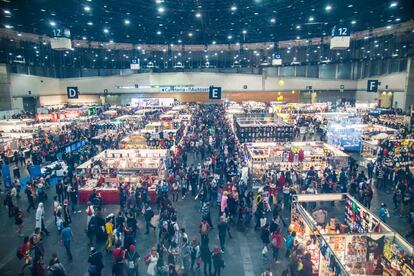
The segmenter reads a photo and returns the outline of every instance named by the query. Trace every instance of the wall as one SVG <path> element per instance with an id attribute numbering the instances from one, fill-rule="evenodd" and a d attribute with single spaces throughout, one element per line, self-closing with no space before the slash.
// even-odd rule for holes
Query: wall
<path id="1" fill-rule="evenodd" d="M 366 93 L 367 78 L 357 81 L 347 80 L 328 80 L 313 78 L 307 78 L 277 77 L 264 75 L 243 74 L 207 73 L 203 72 L 185 73 L 179 72 L 175 73 L 147 73 L 124 76 L 96 77 L 57 79 L 17 74 L 10 74 L 10 93 L 12 97 L 28 96 L 30 90 L 32 96 L 39 96 L 40 103 L 54 104 L 67 102 L 66 93 L 66 86 L 78 86 L 81 97 L 77 102 L 88 101 L 99 101 L 99 97 L 86 98 L 87 95 L 102 95 L 105 88 L 111 94 L 125 94 L 119 98 L 122 103 L 129 100 L 128 94 L 132 96 L 138 94 L 143 97 L 164 97 L 168 95 L 160 92 L 156 89 L 120 89 L 115 86 L 134 86 L 135 84 L 148 86 L 153 85 L 168 85 L 221 86 L 223 90 L 223 97 L 240 101 L 247 99 L 262 101 L 274 101 L 277 97 L 274 93 L 262 94 L 258 92 L 296 91 L 305 90 L 307 86 L 312 86 L 313 90 L 318 92 L 321 99 L 327 98 L 331 99 L 340 98 L 344 95 L 339 93 L 340 85 L 344 86 L 346 96 L 351 95 L 357 91 L 356 98 L 358 102 L 373 102 L 378 97 L 377 93 Z M 400 108 L 405 105 L 405 97 L 407 73 L 395 73 L 393 74 L 370 78 L 377 79 L 382 83 L 380 89 L 388 85 L 388 91 L 395 91 L 394 98 Z M 207 93 L 177 93 L 173 96 L 181 101 L 192 100 L 206 100 Z M 14 105 L 18 107 L 18 102 Z"/>
<path id="2" fill-rule="evenodd" d="M 359 102 L 364 102 L 371 103 L 377 101 L 380 97 L 380 93 L 386 90 L 386 86 L 388 85 L 387 91 L 391 91 L 394 92 L 394 103 L 397 102 L 399 108 L 404 108 L 405 104 L 406 92 L 407 91 L 405 86 L 406 82 L 407 74 L 405 71 L 400 73 L 396 73 L 362 79 L 357 81 L 357 88 L 358 92 L 356 95 L 356 100 Z M 378 80 L 381 84 L 379 87 L 378 93 L 366 92 L 367 88 L 367 80 Z"/>
<path id="3" fill-rule="evenodd" d="M 6 65 L 4 64 L 0 64 L 0 94 L 1 98 L 0 105 L 0 110 L 8 110 L 12 109 L 11 99 L 10 90 L 10 81 Z"/>

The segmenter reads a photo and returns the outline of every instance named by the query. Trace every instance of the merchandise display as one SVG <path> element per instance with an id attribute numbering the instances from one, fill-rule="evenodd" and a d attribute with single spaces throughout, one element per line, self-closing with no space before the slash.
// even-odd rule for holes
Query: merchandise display
<path id="1" fill-rule="evenodd" d="M 80 201 L 84 202 L 88 200 L 89 196 L 94 189 L 102 193 L 103 203 L 113 203 L 119 201 L 118 192 L 120 185 L 126 184 L 138 187 L 142 187 L 144 183 L 149 192 L 154 192 L 157 184 L 157 179 L 165 177 L 165 163 L 166 159 L 170 158 L 168 150 L 143 149 L 138 150 L 107 150 L 102 152 L 90 160 L 77 167 L 78 175 L 81 177 L 83 185 L 79 190 L 80 197 Z"/>
<path id="2" fill-rule="evenodd" d="M 401 139 L 399 140 L 387 140 L 381 143 L 380 146 L 381 160 L 384 165 L 391 168 L 400 167 L 406 167 L 406 166 L 410 167 L 414 166 L 414 139 Z"/>
<path id="3" fill-rule="evenodd" d="M 313 229 L 312 236 L 318 237 L 320 246 L 319 249 L 319 275 L 349 275 L 353 276 L 372 275 L 389 275 L 398 276 L 413 275 L 413 256 L 414 252 L 412 246 L 407 243 L 401 236 L 384 223 L 379 220 L 374 214 L 364 207 L 356 200 L 348 194 L 320 194 L 318 195 L 296 195 L 292 207 L 292 214 L 290 231 L 297 231 L 297 239 L 301 244 L 307 237 L 307 229 Z M 328 202 L 333 200 L 340 202 L 345 202 L 345 222 L 349 227 L 342 228 L 342 224 L 339 230 L 333 231 L 336 221 L 332 218 L 326 226 L 320 226 L 308 212 L 304 204 L 307 202 Z M 332 262 L 337 262 L 335 266 Z"/>
<path id="4" fill-rule="evenodd" d="M 240 143 L 253 142 L 260 142 L 291 141 L 293 138 L 295 133 L 294 130 L 294 126 L 288 124 L 279 118 L 269 117 L 261 117 L 257 116 L 255 117 L 247 118 L 243 118 L 235 117 L 235 123 L 236 134 L 240 142 Z"/>
<path id="5" fill-rule="evenodd" d="M 331 165 L 334 167 L 339 168 L 347 166 L 349 156 L 340 150 L 330 145 L 320 142 L 299 142 L 277 143 L 268 142 L 270 143 L 247 143 L 243 145 L 247 154 L 248 162 L 251 172 L 254 177 L 259 177 L 264 174 L 266 170 L 275 167 L 285 171 L 294 168 L 303 173 L 312 167 L 318 171 L 323 171 L 327 166 Z"/>

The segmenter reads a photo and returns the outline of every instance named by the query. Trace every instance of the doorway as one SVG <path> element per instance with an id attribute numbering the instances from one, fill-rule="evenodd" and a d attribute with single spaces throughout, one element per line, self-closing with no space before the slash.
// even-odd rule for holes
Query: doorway
<path id="1" fill-rule="evenodd" d="M 28 113 L 34 114 L 36 113 L 37 103 L 37 97 L 23 97 L 23 108 L 25 112 L 30 112 Z"/>

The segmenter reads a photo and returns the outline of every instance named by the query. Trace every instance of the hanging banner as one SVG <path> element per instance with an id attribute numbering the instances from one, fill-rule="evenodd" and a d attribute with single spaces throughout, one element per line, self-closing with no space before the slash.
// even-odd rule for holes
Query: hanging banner
<path id="1" fill-rule="evenodd" d="M 12 183 L 11 180 L 10 173 L 10 169 L 8 165 L 2 165 L 2 173 L 4 186 L 6 190 L 10 188 Z"/>
<path id="2" fill-rule="evenodd" d="M 41 176 L 41 166 L 39 165 L 32 165 L 27 168 L 31 177 L 34 178 Z"/>

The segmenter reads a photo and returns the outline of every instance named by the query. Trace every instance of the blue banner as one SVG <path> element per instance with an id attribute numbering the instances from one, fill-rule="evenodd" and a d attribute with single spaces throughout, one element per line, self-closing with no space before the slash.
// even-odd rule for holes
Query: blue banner
<path id="1" fill-rule="evenodd" d="M 41 166 L 39 165 L 33 165 L 29 167 L 28 168 L 29 173 L 33 179 L 34 178 L 41 176 Z"/>
<path id="2" fill-rule="evenodd" d="M 12 184 L 11 178 L 10 175 L 10 169 L 8 165 L 2 165 L 2 174 L 4 186 L 6 190 L 10 188 Z"/>

